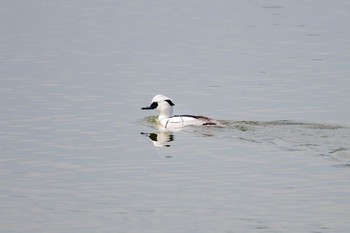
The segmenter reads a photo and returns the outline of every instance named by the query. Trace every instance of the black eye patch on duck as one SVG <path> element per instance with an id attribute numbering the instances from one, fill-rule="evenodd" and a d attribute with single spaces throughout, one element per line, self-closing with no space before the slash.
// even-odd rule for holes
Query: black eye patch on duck
<path id="1" fill-rule="evenodd" d="M 158 103 L 156 102 L 152 102 L 152 104 L 150 106 L 151 109 L 156 109 L 158 107 Z"/>
<path id="2" fill-rule="evenodd" d="M 168 99 L 169 100 L 166 100 L 164 101 L 168 102 L 170 106 L 174 106 L 175 105 L 172 101 Z"/>

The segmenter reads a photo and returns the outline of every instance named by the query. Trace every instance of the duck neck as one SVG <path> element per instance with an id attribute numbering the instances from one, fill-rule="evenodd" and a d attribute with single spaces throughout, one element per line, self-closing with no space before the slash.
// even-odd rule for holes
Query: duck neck
<path id="1" fill-rule="evenodd" d="M 169 118 L 173 116 L 173 110 L 171 109 L 167 109 L 161 112 L 160 113 L 158 117 L 158 118 L 160 121 L 166 118 Z"/>

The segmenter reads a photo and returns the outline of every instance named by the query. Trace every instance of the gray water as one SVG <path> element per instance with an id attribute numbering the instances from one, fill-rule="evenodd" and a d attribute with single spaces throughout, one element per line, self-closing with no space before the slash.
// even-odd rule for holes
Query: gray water
<path id="1" fill-rule="evenodd" d="M 128 1 L 20 1 L 0 1 L 0 232 L 148 232 L 153 233 L 232 232 L 349 232 L 350 226 L 350 120 L 350 32 L 348 28 L 350 5 L 347 0 L 317 1 Z M 154 95 L 161 93 L 174 99 L 176 114 L 200 114 L 220 120 L 224 127 L 189 127 L 179 132 L 160 132 L 154 127 L 155 112 L 144 112 L 139 109 L 149 104 Z"/>

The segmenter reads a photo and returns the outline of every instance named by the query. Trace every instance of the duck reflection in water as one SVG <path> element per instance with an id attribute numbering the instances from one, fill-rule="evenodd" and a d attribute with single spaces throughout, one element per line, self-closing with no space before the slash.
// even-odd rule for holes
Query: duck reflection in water
<path id="1" fill-rule="evenodd" d="M 152 142 L 155 147 L 169 147 L 171 146 L 171 142 L 174 141 L 174 136 L 172 132 L 168 131 L 168 132 L 147 133 L 145 133 L 141 132 L 142 135 L 146 135 Z"/>

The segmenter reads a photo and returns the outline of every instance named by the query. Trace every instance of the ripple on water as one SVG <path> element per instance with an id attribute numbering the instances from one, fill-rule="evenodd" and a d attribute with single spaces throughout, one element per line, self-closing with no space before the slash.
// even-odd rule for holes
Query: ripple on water
<path id="1" fill-rule="evenodd" d="M 279 148 L 285 151 L 302 153 L 321 156 L 326 156 L 343 164 L 349 163 L 350 157 L 350 127 L 332 124 L 328 124 L 304 122 L 298 122 L 285 120 L 271 121 L 241 121 L 219 120 L 224 127 L 186 127 L 183 131 L 203 136 L 208 136 L 220 139 L 232 139 L 250 143 L 259 143 Z M 143 123 L 151 127 L 155 127 L 157 120 L 156 116 L 151 116 L 144 119 Z"/>

